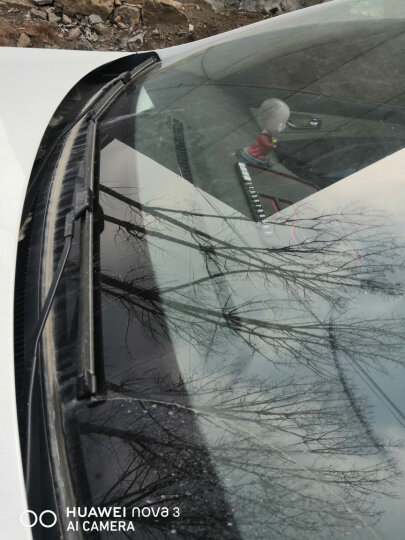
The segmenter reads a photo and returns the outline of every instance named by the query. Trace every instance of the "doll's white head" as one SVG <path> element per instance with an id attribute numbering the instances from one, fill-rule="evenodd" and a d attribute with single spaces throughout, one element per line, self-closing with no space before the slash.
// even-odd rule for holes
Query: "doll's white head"
<path id="1" fill-rule="evenodd" d="M 288 120 L 290 116 L 290 110 L 287 104 L 283 101 L 277 98 L 271 98 L 264 101 L 261 105 L 259 110 L 258 121 L 261 128 L 263 130 L 270 134 L 274 134 L 279 133 L 285 129 Z"/>

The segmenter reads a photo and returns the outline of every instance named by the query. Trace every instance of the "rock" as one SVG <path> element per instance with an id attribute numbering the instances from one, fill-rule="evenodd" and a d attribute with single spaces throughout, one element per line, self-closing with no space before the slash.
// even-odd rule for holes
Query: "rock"
<path id="1" fill-rule="evenodd" d="M 121 0 L 115 0 L 114 3 L 115 6 L 120 6 L 122 5 Z"/>
<path id="2" fill-rule="evenodd" d="M 45 12 L 39 9 L 33 8 L 30 10 L 30 14 L 34 17 L 39 18 L 43 20 L 47 20 L 47 16 Z"/>
<path id="3" fill-rule="evenodd" d="M 39 21 L 37 22 L 33 22 L 27 25 L 25 29 L 25 33 L 32 39 L 32 43 L 34 47 L 41 47 L 45 44 L 52 44 L 57 42 L 57 33 L 54 25 L 48 25 L 43 23 L 43 21 Z"/>
<path id="4" fill-rule="evenodd" d="M 194 27 L 193 24 L 189 24 L 189 29 L 188 27 L 189 32 L 193 32 L 194 31 Z"/>
<path id="5" fill-rule="evenodd" d="M 79 40 L 79 41 L 75 47 L 76 50 L 89 50 L 89 51 L 93 50 L 93 48 L 89 41 L 83 37 L 83 38 Z"/>
<path id="6" fill-rule="evenodd" d="M 103 21 L 101 17 L 99 15 L 95 14 L 90 14 L 88 18 L 88 23 L 92 25 L 102 23 Z"/>
<path id="7" fill-rule="evenodd" d="M 120 17 L 119 21 L 129 26 L 135 25 L 139 24 L 140 20 L 140 15 L 141 11 L 138 7 L 130 5 L 122 6 L 115 9 L 115 14 L 116 16 L 114 20 L 118 23 L 117 17 Z"/>
<path id="8" fill-rule="evenodd" d="M 145 0 L 142 13 L 143 21 L 146 25 L 151 25 L 164 22 L 165 24 L 169 23 L 180 24 L 188 24 L 187 18 L 184 12 L 182 11 L 183 5 L 179 2 L 175 0 Z"/>
<path id="9" fill-rule="evenodd" d="M 87 36 L 87 40 L 91 43 L 93 43 L 97 41 L 98 41 L 98 37 L 96 35 L 92 34 Z"/>
<path id="10" fill-rule="evenodd" d="M 8 25 L 0 25 L 0 41 L 3 47 L 4 46 L 15 46 L 17 40 L 19 35 L 19 33 L 15 28 Z"/>
<path id="11" fill-rule="evenodd" d="M 278 13 L 282 13 L 282 8 L 280 2 L 281 1 L 264 1 L 257 5 L 257 7 L 258 11 L 262 6 L 262 12 L 265 14 L 269 14 L 274 15 Z"/>
<path id="12" fill-rule="evenodd" d="M 85 15 L 97 14 L 104 19 L 110 15 L 114 8 L 114 0 L 55 0 L 55 6 L 63 10 L 68 15 L 72 15 L 76 14 Z"/>
<path id="13" fill-rule="evenodd" d="M 159 35 L 159 31 L 156 27 L 152 32 L 152 35 L 156 35 L 155 36 Z"/>
<path id="14" fill-rule="evenodd" d="M 280 4 L 283 11 L 286 12 L 294 11 L 301 8 L 302 6 L 300 0 L 283 0 Z"/>
<path id="15" fill-rule="evenodd" d="M 64 24 L 72 24 L 72 19 L 65 14 L 62 14 L 62 18 L 61 16 L 62 22 Z"/>
<path id="16" fill-rule="evenodd" d="M 97 34 L 103 36 L 108 36 L 112 33 L 112 29 L 105 24 L 98 24 L 94 26 L 94 29 Z"/>
<path id="17" fill-rule="evenodd" d="M 128 25 L 127 25 L 124 23 L 120 21 L 119 21 L 117 22 L 116 23 L 117 27 L 123 30 L 128 29 Z"/>
<path id="18" fill-rule="evenodd" d="M 281 7 L 271 6 L 272 7 L 266 6 L 263 9 L 263 14 L 274 16 L 281 13 Z"/>
<path id="19" fill-rule="evenodd" d="M 39 6 L 49 5 L 53 4 L 53 1 L 55 0 L 34 0 L 34 3 Z"/>
<path id="20" fill-rule="evenodd" d="M 17 43 L 17 47 L 29 47 L 31 44 L 31 40 L 29 36 L 27 34 L 23 33 L 19 36 Z"/>
<path id="21" fill-rule="evenodd" d="M 51 22 L 58 23 L 61 19 L 61 18 L 54 14 L 56 13 L 48 13 L 48 21 Z"/>
<path id="22" fill-rule="evenodd" d="M 81 31 L 80 27 L 75 27 L 70 30 L 67 36 L 67 39 L 72 41 L 78 39 L 82 34 L 82 29 Z"/>
<path id="23" fill-rule="evenodd" d="M 128 47 L 132 50 L 136 49 L 140 47 L 144 44 L 144 40 L 145 32 L 140 32 L 133 37 L 129 39 L 127 43 Z"/>
<path id="24" fill-rule="evenodd" d="M 28 7 L 32 7 L 32 0 L 1 0 L 0 5 L 2 7 L 7 7 L 16 8 L 11 11 L 7 10 L 8 13 L 16 12 L 21 8 Z"/>

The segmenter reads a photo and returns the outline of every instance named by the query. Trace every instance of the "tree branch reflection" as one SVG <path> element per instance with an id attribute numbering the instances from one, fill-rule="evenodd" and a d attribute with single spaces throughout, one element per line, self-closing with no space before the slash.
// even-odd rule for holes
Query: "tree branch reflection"
<path id="1" fill-rule="evenodd" d="M 183 519 L 141 520 L 140 525 L 144 538 L 165 538 L 174 527 L 181 538 L 297 538 L 297 530 L 306 538 L 321 538 L 326 531 L 336 538 L 360 529 L 370 538 L 379 538 L 372 528 L 381 518 L 380 500 L 394 496 L 401 470 L 395 459 L 396 443 L 377 434 L 367 398 L 357 390 L 353 373 L 362 371 L 367 385 L 376 373 L 389 371 L 392 365 L 403 370 L 404 318 L 396 309 L 402 299 L 403 247 L 384 224 L 384 217 L 349 210 L 298 218 L 286 212 L 271 219 L 272 241 L 262 240 L 260 227 L 242 216 L 213 214 L 200 208 L 185 211 L 156 204 L 142 204 L 106 186 L 101 186 L 106 228 L 100 241 L 113 242 L 117 253 L 125 262 L 125 273 L 113 270 L 120 267 L 119 261 L 103 260 L 99 277 L 105 313 L 127 323 L 125 351 L 120 351 L 120 367 L 107 368 L 105 395 L 95 400 L 97 407 L 89 408 L 79 402 L 80 431 L 91 469 L 109 460 L 110 467 L 96 501 L 98 505 L 143 506 L 180 506 Z M 379 397 L 404 422 L 396 405 L 381 390 Z M 292 242 L 289 234 L 292 227 L 305 238 L 300 244 Z M 134 337 L 148 342 L 148 355 L 142 355 Z M 374 299 L 382 309 L 374 315 L 366 309 Z"/>

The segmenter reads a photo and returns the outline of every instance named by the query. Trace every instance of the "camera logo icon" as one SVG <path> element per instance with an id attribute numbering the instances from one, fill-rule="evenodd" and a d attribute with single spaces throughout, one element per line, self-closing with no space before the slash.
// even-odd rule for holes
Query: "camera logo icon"
<path id="1" fill-rule="evenodd" d="M 31 528 L 35 526 L 39 523 L 42 527 L 47 528 L 51 528 L 55 525 L 57 521 L 57 517 L 56 513 L 50 510 L 46 510 L 42 511 L 39 515 L 32 510 L 26 510 L 21 513 L 20 518 L 20 522 L 24 528 Z"/>

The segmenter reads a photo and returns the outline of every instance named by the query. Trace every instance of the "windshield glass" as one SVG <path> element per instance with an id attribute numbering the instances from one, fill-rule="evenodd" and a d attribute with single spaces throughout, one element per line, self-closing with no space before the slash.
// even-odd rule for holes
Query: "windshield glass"
<path id="1" fill-rule="evenodd" d="M 80 402 L 75 405 L 81 441 L 81 462 L 89 482 L 83 502 L 148 509 L 136 521 L 134 538 L 261 539 L 401 538 L 404 524 L 402 475 L 405 416 L 404 391 L 404 253 L 403 172 L 405 137 L 404 9 L 396 20 L 356 17 L 342 25 L 323 11 L 327 20 L 271 30 L 269 26 L 154 71 L 119 99 L 103 120 L 99 132 L 99 203 L 104 225 L 97 250 L 100 258 L 96 278 L 105 392 L 91 408 Z M 338 3 L 347 9 L 379 3 Z M 167 506 L 168 516 L 150 514 Z"/>

